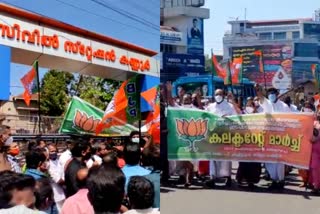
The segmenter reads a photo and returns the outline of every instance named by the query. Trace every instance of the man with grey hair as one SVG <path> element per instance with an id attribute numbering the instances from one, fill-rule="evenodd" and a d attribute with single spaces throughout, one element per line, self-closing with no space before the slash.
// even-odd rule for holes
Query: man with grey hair
<path id="1" fill-rule="evenodd" d="M 226 185 L 228 187 L 232 186 L 231 173 L 232 162 L 230 161 L 217 161 L 211 160 L 210 163 L 210 170 L 211 180 L 205 184 L 209 185 L 208 186 L 214 188 L 216 179 L 221 178 L 227 178 Z M 237 112 L 233 105 L 234 104 L 229 103 L 225 98 L 224 91 L 218 88 L 215 92 L 215 103 L 209 104 L 207 108 L 206 109 L 207 111 L 221 117 L 229 116 L 233 115 L 237 115 Z"/>

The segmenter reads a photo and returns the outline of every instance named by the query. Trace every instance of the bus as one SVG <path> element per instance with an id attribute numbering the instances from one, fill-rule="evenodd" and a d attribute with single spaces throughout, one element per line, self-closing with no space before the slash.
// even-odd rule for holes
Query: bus
<path id="1" fill-rule="evenodd" d="M 200 90 L 203 98 L 206 99 L 212 100 L 214 93 L 215 89 L 221 89 L 225 91 L 232 92 L 235 97 L 243 97 L 245 101 L 247 97 L 255 97 L 254 84 L 256 83 L 251 81 L 246 78 L 243 78 L 242 84 L 236 85 L 224 85 L 224 81 L 222 78 L 210 75 L 201 75 L 197 76 L 188 76 L 180 77 L 171 85 L 173 86 L 172 95 L 173 97 L 177 97 L 179 91 L 182 87 L 186 93 L 193 93 L 197 90 Z"/>

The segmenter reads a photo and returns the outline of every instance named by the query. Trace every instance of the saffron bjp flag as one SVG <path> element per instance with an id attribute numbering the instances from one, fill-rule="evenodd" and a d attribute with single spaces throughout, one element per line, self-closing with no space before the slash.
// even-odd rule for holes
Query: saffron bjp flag
<path id="1" fill-rule="evenodd" d="M 255 54 L 258 58 L 259 56 L 259 70 L 262 74 L 264 71 L 264 67 L 263 62 L 262 51 L 261 50 L 257 50 L 255 51 L 254 52 L 254 56 Z"/>
<path id="2" fill-rule="evenodd" d="M 237 84 L 241 83 L 242 77 L 242 66 L 243 60 L 242 55 L 241 57 L 235 58 L 233 60 L 230 65 L 230 69 L 232 84 Z"/>
<path id="3" fill-rule="evenodd" d="M 223 79 L 225 79 L 227 77 L 227 73 L 226 69 L 225 69 L 221 66 L 217 60 L 216 56 L 215 56 L 212 51 L 211 55 L 212 53 L 212 71 L 214 75 L 219 77 Z"/>
<path id="4" fill-rule="evenodd" d="M 115 94 L 112 101 L 111 101 L 106 110 L 101 122 L 97 126 L 96 130 L 96 134 L 98 134 L 105 129 L 109 128 L 113 126 L 121 125 L 130 124 L 140 119 L 141 114 L 140 113 L 140 96 L 138 88 L 139 80 L 139 74 L 130 79 L 123 82 L 119 90 Z"/>
<path id="5" fill-rule="evenodd" d="M 36 60 L 33 64 L 32 69 L 20 79 L 21 82 L 25 90 L 24 89 L 23 97 L 26 104 L 28 107 L 30 104 L 30 102 L 32 94 L 37 92 L 39 88 L 38 83 L 38 61 Z"/>
<path id="6" fill-rule="evenodd" d="M 146 120 L 146 124 L 148 128 L 148 132 L 152 137 L 154 143 L 160 143 L 160 95 L 159 86 L 150 89 L 142 93 L 141 94 L 142 97 L 148 102 L 150 106 L 152 106 L 153 111 L 150 112 Z"/>

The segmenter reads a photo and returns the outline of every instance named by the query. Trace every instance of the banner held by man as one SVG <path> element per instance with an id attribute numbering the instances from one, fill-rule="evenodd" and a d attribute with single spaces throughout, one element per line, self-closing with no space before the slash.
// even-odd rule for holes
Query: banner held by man
<path id="1" fill-rule="evenodd" d="M 277 162 L 308 169 L 311 153 L 312 144 L 310 143 L 313 127 L 313 115 L 305 113 L 297 114 L 280 113 L 272 114 L 262 114 L 220 117 L 207 112 L 196 110 L 170 108 L 168 111 L 168 130 L 170 130 L 168 137 L 169 146 L 168 159 L 189 160 L 195 159 L 208 160 L 212 159 L 221 160 L 246 161 L 257 162 Z"/>

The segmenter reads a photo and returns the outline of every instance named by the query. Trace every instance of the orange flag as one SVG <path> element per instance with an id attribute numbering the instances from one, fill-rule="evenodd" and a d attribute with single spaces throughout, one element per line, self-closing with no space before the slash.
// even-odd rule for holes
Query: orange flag
<path id="1" fill-rule="evenodd" d="M 242 69 L 243 57 L 241 56 L 237 58 L 234 58 L 231 64 L 230 63 L 230 68 L 231 74 L 232 84 L 239 84 L 241 82 L 242 78 Z"/>
<path id="2" fill-rule="evenodd" d="M 253 52 L 255 53 L 254 54 L 259 57 L 259 70 L 262 74 L 264 71 L 264 67 L 262 57 L 262 51 L 261 50 L 257 50 Z"/>
<path id="3" fill-rule="evenodd" d="M 154 87 L 140 94 L 152 107 L 154 112 L 150 112 L 146 120 L 146 123 L 148 127 L 149 125 L 148 132 L 151 136 L 152 135 L 153 142 L 156 143 L 160 143 L 160 111 L 159 92 L 159 86 L 155 87 Z"/>
<path id="4" fill-rule="evenodd" d="M 223 79 L 225 79 L 227 77 L 227 73 L 226 69 L 223 68 L 219 63 L 216 57 L 213 53 L 212 51 L 212 69 L 214 74 L 219 77 Z"/>
<path id="5" fill-rule="evenodd" d="M 38 84 L 37 83 L 33 83 L 37 80 L 38 67 L 38 63 L 39 62 L 35 61 L 31 70 L 20 79 L 21 82 L 25 90 L 23 94 L 23 97 L 26 104 L 28 107 L 30 104 L 30 102 L 32 94 L 32 89 L 34 88 L 34 84 Z"/>
<path id="6" fill-rule="evenodd" d="M 112 106 L 112 107 L 108 109 L 108 107 L 105 115 L 99 124 L 97 125 L 96 132 L 97 135 L 101 133 L 103 129 L 105 129 L 109 128 L 114 125 L 125 125 L 126 123 L 126 109 L 128 105 L 128 101 L 126 97 L 125 88 L 127 84 L 128 80 L 124 81 L 126 82 L 123 82 L 120 88 L 116 94 L 114 96 L 112 102 L 111 100 Z"/>

